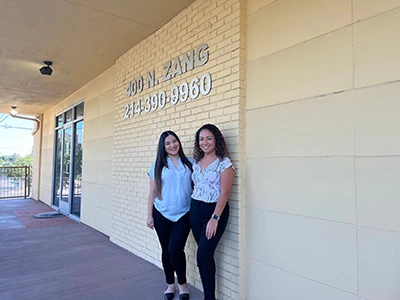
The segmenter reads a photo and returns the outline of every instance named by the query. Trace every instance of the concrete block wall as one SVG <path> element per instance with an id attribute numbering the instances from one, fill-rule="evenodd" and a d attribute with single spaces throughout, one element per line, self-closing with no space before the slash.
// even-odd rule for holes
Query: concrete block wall
<path id="1" fill-rule="evenodd" d="M 42 126 L 43 119 L 43 115 L 40 115 L 40 117 L 41 123 L 40 128 L 35 134 L 33 137 L 33 160 L 31 174 L 32 178 L 31 189 L 31 197 L 36 200 L 40 200 L 40 178 L 41 168 L 40 164 L 41 160 L 41 150 L 42 140 L 43 124 Z"/>
<path id="2" fill-rule="evenodd" d="M 36 156 L 35 154 L 34 166 L 40 162 L 40 168 L 41 171 L 37 180 L 37 182 L 40 182 L 39 186 L 39 190 L 37 194 L 38 198 L 34 199 L 40 200 L 48 205 L 52 205 L 52 194 L 53 172 L 54 148 L 55 139 L 54 134 L 55 120 L 54 120 L 56 112 L 61 112 L 63 108 L 60 106 L 56 106 L 53 110 L 53 108 L 44 113 L 41 122 L 41 139 L 34 139 L 35 144 L 34 145 L 35 149 L 40 146 L 36 143 L 41 141 L 41 156 Z M 40 158 L 40 161 L 35 160 Z M 40 134 L 38 132 L 36 135 Z"/>
<path id="3" fill-rule="evenodd" d="M 100 75 L 55 106 L 44 113 L 42 120 L 42 139 L 40 161 L 40 200 L 49 205 L 52 205 L 52 191 L 54 159 L 55 125 L 55 116 L 83 100 L 85 108 L 84 118 L 83 155 L 82 170 L 83 174 L 81 211 L 81 221 L 107 235 L 110 235 L 110 228 L 112 189 L 112 179 L 111 174 L 114 109 L 115 68 L 111 67 Z M 38 145 L 35 138 L 35 150 Z"/>
<path id="4" fill-rule="evenodd" d="M 241 20 L 244 9 L 240 2 L 236 0 L 217 1 L 213 0 L 201 0 L 193 3 L 155 33 L 131 49 L 116 61 L 116 89 L 113 155 L 113 203 L 111 240 L 160 267 L 160 247 L 155 233 L 146 226 L 149 181 L 147 173 L 156 155 L 156 149 L 159 136 L 164 130 L 174 130 L 180 138 L 185 152 L 190 157 L 193 152 L 194 135 L 197 129 L 207 123 L 214 123 L 219 127 L 226 138 L 233 162 L 237 169 L 233 190 L 230 196 L 231 216 L 228 226 L 216 254 L 218 269 L 217 277 L 218 299 L 239 299 L 240 227 L 243 210 L 239 211 L 241 194 L 239 186 L 242 176 L 242 166 L 243 162 L 240 141 L 243 130 L 243 122 L 241 118 L 243 103 L 243 76 L 240 72 L 244 57 L 241 46 Z M 134 112 L 133 117 L 124 118 L 125 113 L 129 111 L 129 105 L 134 101 L 136 105 L 140 99 L 142 107 L 146 108 L 145 98 L 165 91 L 167 96 L 172 98 L 171 91 L 174 86 L 178 87 L 185 82 L 189 83 L 195 78 L 200 78 L 206 73 L 211 74 L 212 86 L 210 93 L 173 105 L 169 102 L 163 107 L 148 111 Z M 176 58 L 183 60 L 183 55 L 205 43 L 208 44 L 209 62 L 163 82 L 163 64 L 172 61 L 173 67 Z M 195 260 L 197 247 L 191 234 L 186 249 L 188 260 L 188 282 L 201 290 L 201 284 Z M 142 75 L 145 86 L 142 92 L 132 96 L 126 96 L 127 85 L 133 80 L 137 80 Z M 153 71 L 160 84 L 147 88 L 147 73 Z"/>
<path id="5" fill-rule="evenodd" d="M 400 59 L 400 1 L 346 0 L 333 1 L 323 0 L 294 1 L 286 0 L 249 0 L 248 4 L 246 148 L 246 225 L 247 253 L 246 299 L 257 300 L 329 299 L 336 300 L 400 300 L 400 258 L 397 254 L 400 247 L 400 219 L 396 217 L 399 210 L 400 146 L 398 131 L 400 127 Z"/>
<path id="6" fill-rule="evenodd" d="M 83 147 L 82 192 L 81 215 L 81 221 L 109 236 L 111 233 L 111 229 L 112 177 L 112 156 L 113 134 L 114 107 L 115 89 L 115 67 L 112 67 L 85 86 L 84 119 Z"/>

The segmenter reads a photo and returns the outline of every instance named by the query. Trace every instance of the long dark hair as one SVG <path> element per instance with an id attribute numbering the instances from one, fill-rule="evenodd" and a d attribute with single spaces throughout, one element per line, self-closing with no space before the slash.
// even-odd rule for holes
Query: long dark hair
<path id="1" fill-rule="evenodd" d="M 227 146 L 224 138 L 221 132 L 215 125 L 211 124 L 206 124 L 196 131 L 194 146 L 194 151 L 193 156 L 196 161 L 200 161 L 204 156 L 204 152 L 201 149 L 199 145 L 199 136 L 201 131 L 204 130 L 208 130 L 214 135 L 215 139 L 215 151 L 216 155 L 222 159 L 226 157 L 229 157 L 229 154 Z"/>
<path id="2" fill-rule="evenodd" d="M 157 156 L 156 158 L 154 175 L 157 193 L 157 196 L 161 201 L 162 197 L 161 193 L 162 187 L 162 182 L 161 178 L 163 167 L 169 168 L 167 161 L 167 153 L 165 150 L 165 139 L 171 135 L 175 137 L 179 144 L 179 149 L 178 153 L 181 160 L 183 164 L 189 168 L 192 173 L 192 163 L 188 159 L 184 153 L 182 147 L 181 142 L 178 136 L 172 131 L 164 131 L 160 136 L 157 149 Z"/>

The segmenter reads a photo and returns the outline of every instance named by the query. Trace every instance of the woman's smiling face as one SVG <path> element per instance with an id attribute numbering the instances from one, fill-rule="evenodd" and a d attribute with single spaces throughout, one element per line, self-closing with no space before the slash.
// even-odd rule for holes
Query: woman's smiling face
<path id="1" fill-rule="evenodd" d="M 203 154 L 211 154 L 215 152 L 215 146 L 216 144 L 215 137 L 212 133 L 212 132 L 207 129 L 205 129 L 201 131 L 199 135 L 199 145 L 200 149 L 205 153 Z"/>
<path id="2" fill-rule="evenodd" d="M 166 152 L 168 156 L 178 156 L 180 147 L 178 140 L 172 135 L 168 135 L 170 136 L 167 136 L 164 143 L 164 147 Z"/>

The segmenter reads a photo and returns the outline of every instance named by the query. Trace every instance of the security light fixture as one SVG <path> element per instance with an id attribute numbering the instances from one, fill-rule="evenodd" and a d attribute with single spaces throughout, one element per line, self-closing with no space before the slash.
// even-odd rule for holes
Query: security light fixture
<path id="1" fill-rule="evenodd" d="M 10 115 L 15 116 L 18 114 L 17 107 L 16 106 L 12 106 L 11 108 Z"/>
<path id="2" fill-rule="evenodd" d="M 37 116 L 19 115 L 18 114 L 17 107 L 12 105 L 11 110 L 9 113 L 11 117 L 16 118 L 27 120 L 34 121 L 36 125 L 34 130 L 32 133 L 33 136 L 40 128 L 40 118 L 39 116 L 35 117 Z"/>
<path id="3" fill-rule="evenodd" d="M 47 65 L 40 68 L 40 73 L 43 75 L 48 75 L 48 76 L 52 75 L 53 70 L 52 70 L 50 66 L 53 64 L 51 61 L 44 61 L 44 64 Z"/>

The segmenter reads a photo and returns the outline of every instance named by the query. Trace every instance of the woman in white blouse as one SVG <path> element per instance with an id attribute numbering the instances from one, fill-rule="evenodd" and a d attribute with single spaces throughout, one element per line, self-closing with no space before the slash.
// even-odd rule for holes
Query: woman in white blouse
<path id="1" fill-rule="evenodd" d="M 234 168 L 230 160 L 228 151 L 225 140 L 219 129 L 215 125 L 207 124 L 201 127 L 196 133 L 194 147 L 194 160 L 192 178 L 194 185 L 190 210 L 190 220 L 193 234 L 198 246 L 197 257 L 197 263 L 202 282 L 205 300 L 215 300 L 215 279 L 216 267 L 214 259 L 214 252 L 225 230 L 229 215 L 228 197 L 232 186 L 234 175 Z"/>
<path id="2" fill-rule="evenodd" d="M 152 165 L 148 174 L 150 178 L 150 187 L 148 201 L 148 207 L 147 226 L 152 229 L 155 229 L 159 239 L 162 250 L 162 261 L 167 287 L 163 296 L 165 300 L 170 300 L 174 299 L 175 291 L 175 285 L 174 272 L 177 276 L 180 300 L 189 300 L 189 293 L 186 281 L 186 257 L 184 249 L 190 230 L 190 224 L 189 213 L 192 189 L 191 175 L 193 159 L 188 159 L 185 155 L 182 149 L 181 143 L 177 135 L 172 131 L 165 131 L 160 136 L 159 140 L 156 160 Z"/>

